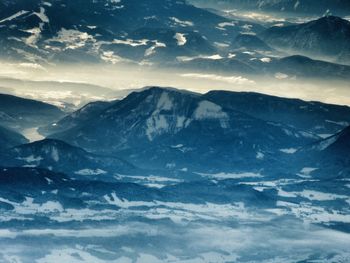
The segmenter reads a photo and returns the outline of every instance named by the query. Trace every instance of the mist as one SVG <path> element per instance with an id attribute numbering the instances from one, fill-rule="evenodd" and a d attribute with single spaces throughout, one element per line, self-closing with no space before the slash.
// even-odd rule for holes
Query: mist
<path id="1" fill-rule="evenodd" d="M 46 66 L 34 66 L 37 64 L 27 64 L 1 61 L 0 66 L 0 92 L 7 93 L 37 99 L 42 99 L 52 103 L 67 102 L 79 106 L 90 101 L 99 100 L 109 100 L 123 97 L 132 91 L 151 86 L 171 87 L 201 93 L 205 93 L 211 90 L 219 90 L 251 92 L 255 92 L 290 98 L 297 98 L 308 101 L 319 101 L 333 104 L 350 105 L 350 89 L 347 81 L 327 79 L 299 78 L 282 74 L 280 77 L 277 73 L 274 78 L 269 76 L 244 75 L 237 73 L 202 72 L 197 70 L 165 69 L 149 66 L 90 64 L 61 64 Z M 58 87 L 52 90 L 53 86 Z"/>

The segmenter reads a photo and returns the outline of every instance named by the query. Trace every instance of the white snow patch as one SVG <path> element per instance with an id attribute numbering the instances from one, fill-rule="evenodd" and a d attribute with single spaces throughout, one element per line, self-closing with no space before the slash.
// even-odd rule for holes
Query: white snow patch
<path id="1" fill-rule="evenodd" d="M 259 173 L 247 172 L 243 173 L 222 173 L 212 174 L 200 173 L 196 173 L 204 177 L 206 177 L 218 179 L 232 179 L 251 178 L 260 178 L 264 177 Z"/>
<path id="2" fill-rule="evenodd" d="M 286 149 L 281 149 L 278 151 L 288 154 L 293 154 L 297 152 L 299 150 L 295 148 L 284 148 Z"/>
<path id="3" fill-rule="evenodd" d="M 126 40 L 114 39 L 113 42 L 115 44 L 120 44 L 132 46 L 132 47 L 143 46 L 148 45 L 146 44 L 150 41 L 146 39 L 139 40 L 127 39 Z"/>
<path id="4" fill-rule="evenodd" d="M 218 42 L 214 42 L 215 45 L 220 48 L 228 48 L 230 45 L 226 43 Z"/>
<path id="5" fill-rule="evenodd" d="M 43 160 L 44 159 L 40 156 L 35 157 L 34 155 L 30 155 L 30 156 L 22 158 L 18 157 L 17 159 L 22 160 L 28 163 L 39 162 Z"/>
<path id="6" fill-rule="evenodd" d="M 228 55 L 228 59 L 229 57 L 230 59 L 236 57 L 236 54 L 232 53 L 229 53 Z"/>
<path id="7" fill-rule="evenodd" d="M 45 13 L 45 8 L 41 7 L 40 8 L 40 12 L 38 13 L 34 12 L 34 14 L 38 16 L 41 20 L 41 21 L 45 23 L 49 23 L 49 20 Z"/>
<path id="8" fill-rule="evenodd" d="M 38 41 L 41 35 L 41 29 L 38 27 L 27 30 L 25 30 L 23 31 L 32 34 L 28 37 L 23 39 L 26 45 L 37 48 L 36 44 Z"/>
<path id="9" fill-rule="evenodd" d="M 233 22 L 222 22 L 218 24 L 219 29 L 224 30 L 225 30 L 225 27 L 232 27 L 236 26 L 235 22 L 231 21 Z"/>
<path id="10" fill-rule="evenodd" d="M 321 151 L 325 150 L 327 148 L 335 142 L 338 138 L 338 136 L 333 136 L 329 138 L 322 141 L 315 146 L 311 147 L 314 149 Z"/>
<path id="11" fill-rule="evenodd" d="M 29 13 L 29 11 L 22 10 L 18 12 L 13 15 L 10 16 L 6 18 L 1 20 L 0 23 L 7 22 L 5 21 L 10 21 L 16 18 L 25 14 Z"/>
<path id="12" fill-rule="evenodd" d="M 1 202 L 9 203 L 9 204 L 13 205 L 15 209 L 14 210 L 16 214 L 23 215 L 28 215 L 40 213 L 55 213 L 64 211 L 63 207 L 59 202 L 55 201 L 48 201 L 44 203 L 40 204 L 41 203 L 34 203 L 34 199 L 30 197 L 26 197 L 24 201 L 22 203 L 18 203 L 14 202 L 1 198 L 0 199 Z"/>
<path id="13" fill-rule="evenodd" d="M 95 175 L 99 175 L 106 174 L 107 172 L 101 169 L 82 169 L 80 170 L 75 172 L 75 174 L 79 175 L 88 176 Z"/>
<path id="14" fill-rule="evenodd" d="M 175 17 L 170 17 L 169 19 L 176 23 L 178 25 L 182 27 L 194 26 L 194 23 L 190 21 L 187 21 L 181 20 Z"/>
<path id="15" fill-rule="evenodd" d="M 57 34 L 57 36 L 47 41 L 50 42 L 54 42 L 56 41 L 60 43 L 64 43 L 66 45 L 64 49 L 64 50 L 71 49 L 77 49 L 85 46 L 87 42 L 96 42 L 96 41 L 93 36 L 92 36 L 85 32 L 83 32 L 76 30 L 70 29 L 68 30 L 64 28 L 62 28 Z"/>
<path id="16" fill-rule="evenodd" d="M 171 148 L 176 149 L 181 148 L 185 145 L 181 144 L 177 144 L 179 145 L 172 145 Z"/>
<path id="17" fill-rule="evenodd" d="M 298 175 L 301 177 L 306 177 L 306 178 L 310 177 L 311 173 L 317 170 L 318 170 L 318 168 L 308 167 L 304 167 L 304 169 L 303 167 Z"/>
<path id="18" fill-rule="evenodd" d="M 322 137 L 320 138 L 325 139 L 330 137 L 334 134 L 317 134 L 317 136 Z"/>
<path id="19" fill-rule="evenodd" d="M 216 54 L 214 55 L 203 57 L 201 57 L 201 58 L 213 60 L 219 60 L 224 58 L 220 55 L 218 54 Z"/>
<path id="20" fill-rule="evenodd" d="M 187 42 L 187 38 L 186 40 L 185 34 L 181 33 L 176 33 L 174 36 L 174 37 L 177 41 L 177 45 L 180 46 L 182 46 L 186 44 Z"/>
<path id="21" fill-rule="evenodd" d="M 344 195 L 340 195 L 329 193 L 325 193 L 317 191 L 309 190 L 304 190 L 301 192 L 296 192 L 295 194 L 308 199 L 312 201 L 329 201 L 339 199 L 346 199 L 349 197 Z"/>
<path id="22" fill-rule="evenodd" d="M 218 105 L 213 103 L 206 100 L 200 102 L 199 103 L 193 115 L 194 119 L 199 120 L 212 119 L 216 119 L 220 120 L 221 127 L 223 128 L 227 128 L 228 124 L 229 116 L 222 110 L 221 106 Z"/>
<path id="23" fill-rule="evenodd" d="M 262 152 L 257 152 L 256 157 L 256 159 L 261 160 L 263 160 L 265 156 Z"/>
<path id="24" fill-rule="evenodd" d="M 48 183 L 50 186 L 53 182 L 53 180 L 47 177 L 45 177 L 45 179 Z"/>
<path id="25" fill-rule="evenodd" d="M 265 57 L 263 58 L 261 58 L 260 61 L 262 61 L 264 63 L 270 63 L 272 61 L 271 58 Z"/>
<path id="26" fill-rule="evenodd" d="M 218 60 L 222 59 L 224 58 L 220 55 L 218 54 L 214 54 L 212 55 L 207 56 L 201 55 L 192 57 L 184 56 L 178 56 L 177 59 L 178 61 L 185 62 L 191 61 L 197 59 L 201 59 Z"/>
<path id="27" fill-rule="evenodd" d="M 282 201 L 277 201 L 276 205 L 280 207 L 286 207 L 292 214 L 306 222 L 321 223 L 337 222 L 350 223 L 350 214 L 344 214 L 339 211 L 326 209 L 326 208 L 314 206 L 312 204 L 303 202 L 303 203 L 298 204 Z"/>
<path id="28" fill-rule="evenodd" d="M 173 108 L 173 104 L 172 100 L 169 96 L 168 92 L 163 92 L 160 97 L 158 101 L 157 106 L 155 110 L 149 118 L 147 119 L 146 124 L 146 134 L 149 140 L 152 141 L 154 137 L 154 136 L 159 135 L 169 130 L 169 125 L 167 120 L 165 116 L 161 113 L 162 110 L 166 110 L 168 111 L 172 109 Z"/>
<path id="29" fill-rule="evenodd" d="M 338 125 L 344 127 L 346 127 L 350 125 L 350 123 L 346 121 L 340 121 L 338 122 L 330 120 L 326 120 L 325 122 L 326 122 Z"/>
<path id="30" fill-rule="evenodd" d="M 200 219 L 217 221 L 217 220 L 238 218 L 239 219 L 250 219 L 256 216 L 258 217 L 253 219 L 265 221 L 265 219 L 256 215 L 249 214 L 243 203 L 240 202 L 231 204 L 216 204 L 212 203 L 198 204 L 171 202 L 155 201 L 148 202 L 142 201 L 130 201 L 125 199 L 121 199 L 114 193 L 103 196 L 109 204 L 115 205 L 123 209 L 135 208 L 132 211 L 139 211 L 145 217 L 151 219 L 164 219 L 168 218 L 176 223 L 181 223 L 185 221 L 191 221 Z M 135 210 L 139 207 L 148 207 L 148 210 Z"/>
<path id="31" fill-rule="evenodd" d="M 52 147 L 51 154 L 52 159 L 56 162 L 58 162 L 60 158 L 59 159 L 59 154 L 57 149 L 56 147 Z"/>
<path id="32" fill-rule="evenodd" d="M 303 174 L 310 175 L 312 172 L 317 170 L 319 168 L 305 167 L 299 171 Z"/>
<path id="33" fill-rule="evenodd" d="M 165 48 L 166 46 L 166 44 L 161 42 L 155 41 L 152 42 L 155 44 L 146 50 L 144 55 L 147 57 L 152 55 L 155 54 L 157 48 Z"/>

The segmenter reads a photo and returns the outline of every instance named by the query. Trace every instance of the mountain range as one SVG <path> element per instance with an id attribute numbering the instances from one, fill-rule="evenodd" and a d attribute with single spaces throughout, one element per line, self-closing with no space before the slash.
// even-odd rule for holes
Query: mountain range
<path id="1" fill-rule="evenodd" d="M 191 0 L 191 2 L 199 6 L 207 7 L 220 8 L 242 8 L 246 10 L 256 10 L 272 12 L 277 12 L 296 15 L 297 16 L 301 14 L 317 15 L 319 16 L 324 14 L 331 13 L 341 15 L 348 14 L 350 11 L 350 6 L 348 1 L 344 0 L 323 0 L 317 1 L 317 5 L 313 0 L 223 0 L 219 1 L 211 0 L 206 1 L 204 0 Z"/>
<path id="2" fill-rule="evenodd" d="M 288 52 L 292 52 L 295 54 L 303 54 L 316 57 L 340 62 L 349 64 L 350 48 L 350 22 L 335 16 L 326 16 L 317 20 L 297 25 L 286 26 L 269 28 L 260 35 L 264 41 L 273 47 L 285 50 Z"/>
<path id="3" fill-rule="evenodd" d="M 326 75 L 318 71 L 322 67 L 329 77 L 347 79 L 349 68 L 335 64 L 349 64 L 349 22 L 342 18 L 328 15 L 312 21 L 301 24 L 279 24 L 268 28 L 253 22 L 222 16 L 215 12 L 194 6 L 185 1 L 173 1 L 159 0 L 155 2 L 143 1 L 112 2 L 98 1 L 75 1 L 74 3 L 64 0 L 49 2 L 35 0 L 24 3 L 12 1 L 2 2 L 4 7 L 0 14 L 0 56 L 4 59 L 13 59 L 33 64 L 36 68 L 49 66 L 53 63 L 75 63 L 82 60 L 92 64 L 97 63 L 178 68 L 203 69 L 217 69 L 229 73 L 236 72 L 253 75 L 258 73 L 274 76 L 276 67 L 282 64 L 298 77 L 318 77 Z M 336 63 L 322 66 L 312 65 L 316 70 L 306 72 L 297 65 L 285 62 L 283 58 L 291 55 L 305 55 L 312 59 L 325 60 Z M 269 5 L 269 1 L 256 3 L 250 0 L 248 4 L 258 5 L 262 8 Z M 268 65 L 270 61 L 274 61 L 277 56 L 279 65 Z M 304 66 L 311 64 L 312 60 L 306 60 Z M 284 1 L 273 1 L 277 5 Z M 305 4 L 297 0 L 301 6 Z M 341 73 L 337 74 L 341 66 Z M 217 67 L 212 66 L 219 63 Z"/>
<path id="4" fill-rule="evenodd" d="M 98 115 L 94 115 L 87 121 L 83 119 L 78 125 L 58 133 L 49 135 L 49 137 L 62 140 L 74 145 L 102 154 L 115 154 L 141 167 L 148 168 L 152 167 L 165 168 L 189 169 L 188 165 L 198 169 L 209 169 L 208 164 L 212 167 L 237 167 L 249 161 L 251 165 L 264 162 L 264 157 L 258 158 L 257 157 L 276 153 L 277 149 L 297 147 L 303 144 L 312 142 L 318 136 L 299 131 L 289 126 L 264 121 L 235 110 L 223 107 L 212 101 L 204 99 L 198 94 L 168 89 L 163 89 L 155 87 L 144 91 L 132 93 L 124 99 L 101 111 Z M 202 156 L 199 160 L 194 156 Z M 192 160 L 190 164 L 187 160 Z"/>
<path id="5" fill-rule="evenodd" d="M 150 87 L 140 91 L 133 92 L 124 99 L 106 102 L 93 102 L 49 125 L 44 125 L 37 130 L 49 138 L 41 141 L 14 147 L 0 157 L 2 166 L 24 166 L 44 168 L 59 172 L 63 172 L 77 178 L 102 178 L 114 180 L 115 174 L 160 173 L 165 170 L 169 175 L 188 176 L 195 178 L 194 173 L 243 172 L 250 170 L 256 172 L 262 169 L 274 171 L 270 173 L 284 172 L 313 165 L 305 163 L 302 157 L 309 147 L 313 148 L 311 156 L 318 157 L 313 166 L 321 166 L 318 151 L 309 145 L 325 144 L 340 132 L 350 125 L 350 107 L 276 97 L 257 93 L 214 91 L 203 94 L 169 88 Z M 2 148 L 9 148 L 27 142 L 21 136 L 7 130 L 3 137 L 12 135 L 11 143 Z M 342 161 L 334 169 L 343 170 Z M 333 154 L 326 150 L 326 156 Z"/>

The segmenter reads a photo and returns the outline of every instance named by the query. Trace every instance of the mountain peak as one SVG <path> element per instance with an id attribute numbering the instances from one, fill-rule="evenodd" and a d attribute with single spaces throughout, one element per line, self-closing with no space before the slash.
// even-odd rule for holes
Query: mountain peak
<path id="1" fill-rule="evenodd" d="M 349 29 L 350 25 L 350 22 L 340 17 L 329 15 L 331 16 L 325 16 L 313 21 L 309 22 L 304 25 L 309 26 L 310 26 L 315 29 L 320 30 L 323 32 L 326 30 L 342 31 L 345 28 Z"/>
<path id="2" fill-rule="evenodd" d="M 339 153 L 343 153 L 346 155 L 347 155 L 350 149 L 350 126 L 348 126 L 348 127 L 344 129 L 339 133 L 332 138 L 332 137 L 328 139 L 332 142 L 327 149 L 327 150 L 334 151 Z"/>
<path id="3" fill-rule="evenodd" d="M 326 16 L 319 18 L 321 19 L 315 20 L 320 22 L 325 21 L 330 22 L 334 22 L 339 23 L 337 22 L 346 23 L 350 23 L 350 22 L 340 17 L 331 15 L 326 15 Z"/>
<path id="4" fill-rule="evenodd" d="M 157 93 L 168 92 L 177 93 L 190 94 L 199 95 L 199 93 L 197 93 L 187 90 L 180 89 L 172 87 L 168 87 L 154 86 L 146 86 L 140 90 L 141 92 L 144 91 L 148 91 L 153 93 Z"/>

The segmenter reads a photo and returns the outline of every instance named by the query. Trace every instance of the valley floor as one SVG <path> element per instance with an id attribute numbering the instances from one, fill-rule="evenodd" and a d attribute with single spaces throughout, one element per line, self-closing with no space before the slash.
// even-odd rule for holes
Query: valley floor
<path id="1" fill-rule="evenodd" d="M 45 177 L 46 182 L 41 191 L 27 189 L 24 193 L 6 197 L 5 190 L 1 190 L 0 204 L 6 211 L 1 212 L 0 247 L 0 262 L 40 263 L 67 262 L 73 263 L 88 262 L 94 263 L 106 262 L 284 262 L 350 262 L 350 199 L 347 194 L 350 182 L 345 180 L 335 181 L 338 187 L 328 191 L 324 190 L 322 182 L 299 178 L 280 180 L 265 178 L 237 177 L 221 180 L 206 179 L 191 183 L 178 183 L 156 188 L 122 182 L 104 184 L 72 181 L 65 185 L 58 184 L 55 180 Z"/>

